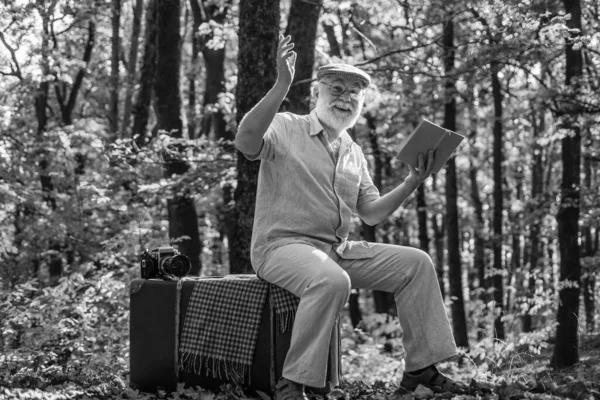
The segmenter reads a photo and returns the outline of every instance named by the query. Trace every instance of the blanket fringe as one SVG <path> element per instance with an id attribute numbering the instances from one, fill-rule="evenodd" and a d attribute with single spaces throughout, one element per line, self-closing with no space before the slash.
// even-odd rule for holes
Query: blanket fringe
<path id="1" fill-rule="evenodd" d="M 295 318 L 296 310 L 291 311 L 287 311 L 281 312 L 275 314 L 275 322 L 278 327 L 278 335 L 280 335 L 291 330 L 293 326 Z"/>
<path id="2" fill-rule="evenodd" d="M 199 375 L 203 367 L 205 376 L 211 376 L 217 379 L 222 379 L 231 381 L 237 384 L 242 384 L 246 382 L 250 383 L 251 373 L 250 364 L 231 361 L 205 356 L 190 352 L 181 352 L 179 359 L 179 370 Z"/>

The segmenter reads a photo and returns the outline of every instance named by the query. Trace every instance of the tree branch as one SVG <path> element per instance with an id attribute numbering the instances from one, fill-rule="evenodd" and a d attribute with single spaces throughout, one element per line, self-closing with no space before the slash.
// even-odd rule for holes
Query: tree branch
<path id="1" fill-rule="evenodd" d="M 190 0 L 190 5 L 192 12 L 193 18 L 196 26 L 198 26 L 202 23 L 206 21 L 207 18 L 205 12 L 203 8 L 202 3 L 203 0 Z M 194 32 L 195 36 L 196 32 Z"/>
<path id="2" fill-rule="evenodd" d="M 95 42 L 95 22 L 90 20 L 88 24 L 88 38 L 84 52 L 83 60 L 86 66 L 79 69 L 73 84 L 66 107 L 66 112 L 68 117 L 67 120 L 70 120 L 70 115 L 73 111 L 78 93 L 83 81 L 86 71 L 87 66 L 90 62 L 92 50 Z M 69 121 L 62 121 L 66 123 L 69 123 Z"/>
<path id="3" fill-rule="evenodd" d="M 0 31 L 0 39 L 11 55 L 11 59 L 13 64 L 11 64 L 11 72 L 7 73 L 0 70 L 0 74 L 8 76 L 14 76 L 23 82 L 23 78 L 20 66 L 16 57 L 16 49 L 9 45 L 5 38 L 4 33 Z"/>
<path id="4" fill-rule="evenodd" d="M 390 56 L 395 54 L 409 52 L 420 48 L 427 47 L 434 44 L 441 39 L 442 36 L 440 35 L 431 42 L 427 43 L 422 43 L 414 46 L 401 49 L 393 50 L 376 57 L 359 62 L 354 66 L 361 66 L 373 63 L 382 59 Z"/>

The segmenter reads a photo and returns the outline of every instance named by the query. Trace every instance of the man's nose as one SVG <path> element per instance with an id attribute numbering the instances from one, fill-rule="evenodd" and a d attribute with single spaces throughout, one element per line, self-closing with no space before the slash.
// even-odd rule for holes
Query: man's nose
<path id="1" fill-rule="evenodd" d="M 351 98 L 351 95 L 349 90 L 345 90 L 339 97 L 346 101 L 350 102 Z"/>

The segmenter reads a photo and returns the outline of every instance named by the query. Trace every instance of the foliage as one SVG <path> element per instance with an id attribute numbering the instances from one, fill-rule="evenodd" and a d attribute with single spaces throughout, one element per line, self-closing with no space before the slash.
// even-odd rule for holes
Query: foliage
<path id="1" fill-rule="evenodd" d="M 585 70 L 577 90 L 566 84 L 564 46 L 569 37 L 568 19 L 559 1 L 512 1 L 480 0 L 448 3 L 437 0 L 328 1 L 324 2 L 316 50 L 317 65 L 338 60 L 361 66 L 374 78 L 365 100 L 365 116 L 352 131 L 372 166 L 382 161 L 382 193 L 386 193 L 404 179 L 408 170 L 394 159 L 394 148 L 422 117 L 441 123 L 445 101 L 441 38 L 445 13 L 451 6 L 456 29 L 456 92 L 459 130 L 470 137 L 457 153 L 462 264 L 471 349 L 464 349 L 460 368 L 447 364 L 442 367 L 467 381 L 474 378 L 495 386 L 499 398 L 583 398 L 597 391 L 598 351 L 594 341 L 581 365 L 564 373 L 546 369 L 547 353 L 552 344 L 558 300 L 560 251 L 555 216 L 559 209 L 561 168 L 560 141 L 570 134 L 564 124 L 576 122 L 582 133 L 581 261 L 590 294 L 598 293 L 600 200 L 598 166 L 600 158 L 599 63 L 600 25 L 596 1 L 581 0 L 583 31 L 575 46 L 583 50 Z M 236 203 L 230 196 L 237 182 L 231 143 L 213 141 L 211 134 L 197 138 L 185 130 L 183 140 L 153 129 L 155 114 L 151 111 L 147 145 L 139 148 L 125 130 L 119 136 L 109 132 L 111 4 L 109 0 L 0 1 L 0 248 L 0 321 L 2 352 L 0 359 L 0 396 L 31 398 L 244 398 L 234 386 L 217 393 L 181 388 L 175 393 L 143 394 L 127 388 L 128 322 L 127 285 L 137 273 L 137 255 L 141 249 L 178 241 L 169 237 L 166 201 L 177 194 L 193 197 L 203 244 L 202 275 L 221 274 L 227 270 L 228 230 L 236 228 L 229 215 Z M 222 112 L 229 132 L 235 131 L 238 40 L 236 29 L 240 18 L 237 1 L 205 0 L 203 6 L 229 10 L 223 21 L 207 20 L 194 33 L 191 18 L 185 17 L 183 103 L 191 125 Z M 373 313 L 362 299 L 364 317 L 358 331 L 345 324 L 342 343 L 346 381 L 330 398 L 384 398 L 403 369 L 402 331 L 393 317 Z M 503 237 L 495 238 L 491 235 L 493 179 L 492 164 L 493 102 L 489 75 L 491 60 L 499 61 L 503 107 L 504 150 L 502 191 L 505 198 Z M 474 259 L 476 222 L 483 217 L 485 265 L 490 265 L 492 242 L 501 239 L 506 290 L 504 320 L 509 332 L 505 341 L 494 340 L 493 322 L 500 312 L 490 299 L 493 291 L 480 281 Z M 189 82 L 194 76 L 198 93 L 205 88 L 206 64 L 191 65 L 191 37 L 200 38 L 209 50 L 225 49 L 225 88 L 214 104 L 191 103 Z M 418 226 L 416 201 L 412 198 L 376 229 L 378 240 L 417 247 Z M 429 238 L 444 240 L 445 176 L 443 172 L 425 182 Z M 121 78 L 137 75 L 125 69 L 132 15 L 123 1 Z M 183 159 L 190 166 L 187 172 L 174 178 L 163 177 L 165 163 Z M 532 183 L 537 155 L 541 155 L 542 194 L 534 197 Z M 531 265 L 532 227 L 539 227 L 539 262 Z M 48 84 L 45 125 L 34 106 Z M 591 298 L 592 331 L 600 324 L 600 298 Z M 71 124 L 62 115 L 67 95 L 76 94 Z M 92 23 L 96 29 L 90 61 L 82 59 Z M 483 210 L 479 216 L 470 188 L 476 183 Z M 430 246 L 430 254 L 444 263 L 446 248 Z M 580 331 L 584 332 L 587 315 L 581 303 Z M 523 332 L 525 318 L 531 317 L 533 332 Z M 289 2 L 282 1 L 282 32 Z M 360 222 L 356 218 L 353 236 L 360 237 Z M 74 85 L 80 73 L 84 78 L 77 92 Z M 47 192 L 41 182 L 47 178 L 53 189 Z M 368 135 L 375 132 L 376 147 Z M 62 270 L 54 271 L 58 260 Z"/>
<path id="2" fill-rule="evenodd" d="M 19 184 L 36 179 L 35 161 L 25 166 L 14 163 L 19 157 L 36 158 L 28 148 L 35 148 L 36 143 L 14 143 L 7 140 L 4 148 L 12 154 L 6 161 L 6 189 L 0 194 L 5 199 L 3 209 L 7 222 L 12 222 L 7 232 L 18 242 L 23 241 L 18 250 L 10 240 L 4 240 L 0 258 L 4 264 L 11 264 L 14 268 L 0 268 L 0 277 L 5 285 L 13 285 L 31 276 L 31 264 L 35 265 L 34 273 L 43 283 L 49 279 L 44 261 L 51 257 L 64 258 L 67 265 L 77 265 L 92 258 L 97 264 L 110 263 L 108 259 L 118 252 L 129 262 L 135 262 L 135 256 L 144 248 L 167 242 L 165 216 L 162 207 L 174 193 L 186 193 L 197 199 L 199 208 L 215 209 L 215 198 L 203 195 L 232 183 L 235 176 L 232 157 L 224 150 L 226 143 L 209 141 L 205 138 L 194 140 L 170 140 L 165 134 L 143 149 L 136 148 L 131 140 L 121 140 L 111 143 L 102 140 L 106 135 L 104 128 L 93 120 L 80 120 L 74 125 L 51 130 L 45 136 L 45 150 L 55 155 L 49 170 L 55 187 L 56 210 L 43 203 L 40 188 Z M 162 178 L 162 167 L 176 146 L 192 166 L 185 174 L 172 179 Z M 46 251 L 58 237 L 62 244 L 61 248 Z"/>
<path id="3" fill-rule="evenodd" d="M 0 295 L 0 328 L 4 351 L 0 357 L 0 395 L 7 399 L 60 399 L 79 398 L 102 399 L 261 399 L 260 395 L 252 396 L 231 385 L 224 386 L 217 392 L 180 386 L 174 393 L 141 393 L 128 387 L 129 317 L 129 283 L 140 273 L 124 264 L 98 269 L 90 262 L 72 271 L 52 287 L 45 287 L 35 280 L 15 286 L 14 291 Z M 489 339 L 482 341 L 463 355 L 459 364 L 444 363 L 439 366 L 443 371 L 466 382 L 474 378 L 482 385 L 492 388 L 504 399 L 515 395 L 543 399 L 592 395 L 600 389 L 596 376 L 600 371 L 600 342 L 597 338 L 586 341 L 583 365 L 567 371 L 553 371 L 547 368 L 545 357 L 549 328 L 532 334 L 512 336 L 502 343 Z M 362 329 L 353 330 L 349 324 L 348 313 L 344 313 L 342 324 L 342 368 L 345 376 L 342 384 L 328 395 L 326 399 L 385 399 L 391 397 L 403 369 L 403 350 L 395 339 L 402 336 L 397 320 L 384 315 L 368 314 Z M 529 350 L 535 347 L 541 349 L 541 356 L 533 357 Z"/>

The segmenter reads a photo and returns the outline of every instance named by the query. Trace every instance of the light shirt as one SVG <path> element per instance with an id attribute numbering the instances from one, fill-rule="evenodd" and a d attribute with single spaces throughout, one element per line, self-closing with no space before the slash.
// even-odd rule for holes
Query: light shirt
<path id="1" fill-rule="evenodd" d="M 298 115 L 290 113 L 277 113 L 263 138 L 262 147 L 258 155 L 244 155 L 249 160 L 262 160 L 259 171 L 255 213 L 251 245 L 251 262 L 257 272 L 272 250 L 289 243 L 303 243 L 312 245 L 328 254 L 332 249 L 343 259 L 371 258 L 374 252 L 366 241 L 348 241 L 352 215 L 357 212 L 357 206 L 378 199 L 380 195 L 369 174 L 367 162 L 361 149 L 345 131 L 341 136 L 341 145 L 336 159 L 326 141 L 326 134 L 313 110 L 309 115 Z"/>

